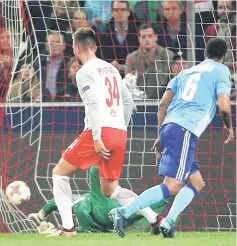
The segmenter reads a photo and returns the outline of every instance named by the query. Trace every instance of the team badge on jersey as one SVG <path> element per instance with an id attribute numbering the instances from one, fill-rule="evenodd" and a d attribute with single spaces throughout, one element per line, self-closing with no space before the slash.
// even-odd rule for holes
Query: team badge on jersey
<path id="1" fill-rule="evenodd" d="M 111 110 L 110 114 L 112 117 L 116 117 L 116 114 L 117 116 L 116 110 L 112 109 Z"/>

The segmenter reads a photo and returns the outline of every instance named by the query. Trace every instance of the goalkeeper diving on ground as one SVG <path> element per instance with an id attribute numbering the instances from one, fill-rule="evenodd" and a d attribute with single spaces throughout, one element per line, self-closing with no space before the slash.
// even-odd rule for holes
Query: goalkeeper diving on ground
<path id="1" fill-rule="evenodd" d="M 91 167 L 89 172 L 90 180 L 90 192 L 83 195 L 74 195 L 72 207 L 73 207 L 76 218 L 79 222 L 79 228 L 77 228 L 77 233 L 82 232 L 113 232 L 113 224 L 109 218 L 108 214 L 110 210 L 117 207 L 121 207 L 121 205 L 118 201 L 104 196 L 100 185 L 99 174 L 99 169 L 96 167 Z M 47 216 L 58 210 L 54 199 L 52 199 L 37 213 L 33 213 L 28 216 L 37 226 L 39 234 L 53 234 L 56 229 L 51 223 L 47 222 Z M 126 227 L 132 225 L 129 230 L 135 231 L 140 230 L 147 231 L 151 228 L 151 234 L 159 234 L 159 232 L 150 224 L 146 218 L 138 214 L 133 214 L 126 222 Z M 151 208 L 158 214 L 163 213 L 165 209 L 165 205 L 169 202 L 162 199 L 160 202 L 154 204 Z M 160 220 L 163 218 L 160 214 L 157 219 Z"/>

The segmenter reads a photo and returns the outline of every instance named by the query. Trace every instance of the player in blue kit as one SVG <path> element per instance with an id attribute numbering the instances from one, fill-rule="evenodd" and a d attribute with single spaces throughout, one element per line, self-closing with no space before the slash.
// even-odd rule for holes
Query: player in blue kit
<path id="1" fill-rule="evenodd" d="M 158 122 L 159 136 L 153 147 L 156 150 L 157 158 L 161 157 L 159 167 L 159 175 L 164 176 L 164 182 L 145 191 L 131 203 L 125 206 L 111 210 L 110 215 L 117 233 L 123 238 L 125 235 L 123 227 L 125 220 L 138 210 L 149 206 L 163 199 L 175 196 L 174 202 L 167 216 L 162 220 L 157 222 L 157 226 L 161 231 L 164 237 L 174 237 L 174 223 L 178 216 L 191 202 L 195 196 L 197 196 L 205 184 L 199 170 L 199 166 L 195 160 L 195 152 L 198 139 L 212 120 L 216 111 L 216 103 L 218 100 L 219 111 L 224 123 L 228 138 L 224 143 L 227 144 L 234 139 L 234 134 L 232 124 L 230 99 L 229 97 L 231 89 L 230 74 L 229 69 L 224 65 L 225 57 L 227 50 L 227 45 L 225 41 L 219 38 L 213 38 L 207 43 L 206 50 L 206 57 L 208 58 L 198 65 L 186 70 L 181 71 L 179 75 L 172 79 L 169 83 L 161 101 L 158 114 Z M 161 149 L 163 152 L 161 156 Z"/>

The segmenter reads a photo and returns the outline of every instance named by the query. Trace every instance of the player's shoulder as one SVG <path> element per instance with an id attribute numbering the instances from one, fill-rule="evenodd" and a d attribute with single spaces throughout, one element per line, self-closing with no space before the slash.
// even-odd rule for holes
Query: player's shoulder
<path id="1" fill-rule="evenodd" d="M 77 71 L 77 75 L 80 75 L 81 76 L 85 74 L 89 71 L 91 66 L 91 62 L 89 61 L 87 62 L 81 66 L 79 70 Z"/>
<path id="2" fill-rule="evenodd" d="M 77 72 L 76 75 L 77 79 L 79 76 L 80 78 L 83 77 L 87 77 L 93 74 L 93 70 L 95 69 L 95 63 L 98 63 L 97 58 L 94 58 L 88 61 L 83 65 L 81 67 Z"/>
<path id="3" fill-rule="evenodd" d="M 85 79 L 84 78 L 88 75 L 87 68 L 86 70 L 84 66 L 83 66 L 77 71 L 76 75 L 76 79 L 77 81 L 81 81 Z"/>
<path id="4" fill-rule="evenodd" d="M 99 58 L 94 58 L 92 61 L 93 65 L 94 63 L 94 68 L 100 67 L 103 66 L 101 67 L 106 66 L 104 67 L 112 66 L 111 63 L 110 63 Z"/>
<path id="5" fill-rule="evenodd" d="M 229 66 L 224 65 L 226 64 L 221 64 L 220 62 L 220 69 L 219 69 L 222 74 L 225 73 L 226 75 L 230 75 L 230 71 L 228 67 Z"/>
<path id="6" fill-rule="evenodd" d="M 200 64 L 200 65 L 203 65 L 205 71 L 205 69 L 213 73 L 212 74 L 212 75 L 217 74 L 221 74 L 225 73 L 228 74 L 230 73 L 229 69 L 226 65 L 215 61 L 211 59 L 207 59 L 201 63 Z"/>
<path id="7" fill-rule="evenodd" d="M 226 65 L 221 63 L 215 62 L 215 66 L 211 74 L 212 78 L 215 78 L 215 82 L 217 83 L 221 80 L 222 81 L 229 81 L 231 76 L 230 70 L 229 69 Z"/>
<path id="8" fill-rule="evenodd" d="M 77 71 L 76 76 L 76 80 L 78 88 L 83 88 L 89 84 L 94 83 L 94 78 L 93 74 L 89 68 L 88 70 L 88 66 L 84 66 L 87 64 L 84 65 Z"/>

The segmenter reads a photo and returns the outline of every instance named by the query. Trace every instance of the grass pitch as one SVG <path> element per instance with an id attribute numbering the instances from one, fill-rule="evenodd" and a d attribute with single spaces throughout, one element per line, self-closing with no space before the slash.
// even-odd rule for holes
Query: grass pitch
<path id="1" fill-rule="evenodd" d="M 190 233 L 186 232 L 184 233 L 176 233 L 175 239 L 164 239 L 161 235 L 157 236 L 152 236 L 147 233 L 127 233 L 126 238 L 121 238 L 116 234 L 95 234 L 91 233 L 83 234 L 79 234 L 75 237 L 60 237 L 48 238 L 44 236 L 38 235 L 28 234 L 23 235 L 7 234 L 0 234 L 0 246 L 68 246 L 66 245 L 75 246 L 105 246 L 109 245 L 114 246 L 178 246 L 236 246 L 236 233 L 220 232 L 200 232 Z"/>

